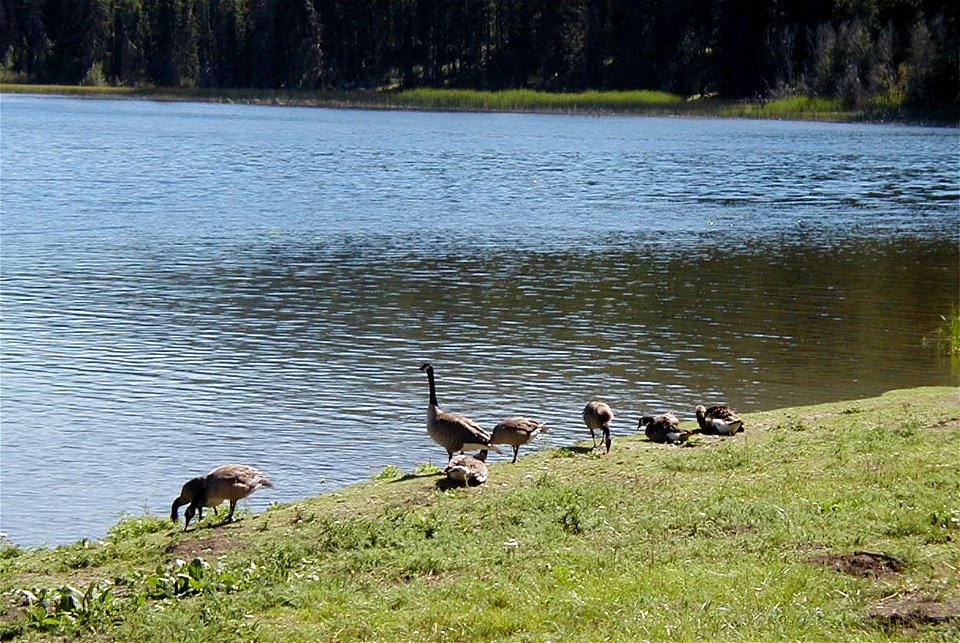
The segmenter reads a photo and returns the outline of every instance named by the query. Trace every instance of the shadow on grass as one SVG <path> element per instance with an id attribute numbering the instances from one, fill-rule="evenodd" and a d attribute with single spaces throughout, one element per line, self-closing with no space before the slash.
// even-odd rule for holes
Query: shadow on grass
<path id="1" fill-rule="evenodd" d="M 436 488 L 440 491 L 445 491 L 455 489 L 463 489 L 476 487 L 481 485 L 476 483 L 469 484 L 465 484 L 461 482 L 452 480 L 446 476 L 436 482 Z"/>
<path id="2" fill-rule="evenodd" d="M 390 479 L 388 482 L 392 484 L 405 481 L 433 477 L 443 475 L 443 471 L 438 469 L 436 472 L 423 473 L 419 474 L 415 473 L 408 473 L 396 478 Z"/>
<path id="3" fill-rule="evenodd" d="M 595 447 L 585 446 L 566 446 L 562 447 L 554 448 L 554 457 L 572 457 L 578 455 L 589 454 L 595 451 Z"/>

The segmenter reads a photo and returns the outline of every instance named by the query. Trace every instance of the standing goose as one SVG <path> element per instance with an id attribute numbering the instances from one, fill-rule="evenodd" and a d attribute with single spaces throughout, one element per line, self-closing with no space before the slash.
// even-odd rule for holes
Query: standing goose
<path id="1" fill-rule="evenodd" d="M 654 442 L 663 443 L 677 443 L 686 441 L 693 432 L 680 427 L 678 418 L 669 412 L 658 416 L 645 416 L 641 418 L 638 425 L 638 429 L 644 429 L 645 434 L 648 439 Z"/>
<path id="2" fill-rule="evenodd" d="M 542 432 L 546 430 L 546 425 L 521 416 L 512 416 L 506 418 L 495 426 L 490 440 L 491 444 L 508 444 L 513 448 L 514 454 L 512 462 L 516 463 L 519 447 L 531 441 Z"/>
<path id="3" fill-rule="evenodd" d="M 701 433 L 714 435 L 732 435 L 743 430 L 743 422 L 739 417 L 730 407 L 723 405 L 718 405 L 707 408 L 699 404 L 696 408 L 696 417 Z"/>
<path id="4" fill-rule="evenodd" d="M 228 464 L 216 468 L 206 475 L 193 478 L 184 484 L 178 498 L 174 500 L 171 510 L 171 519 L 177 522 L 179 506 L 189 504 L 185 514 L 185 530 L 195 514 L 199 513 L 199 520 L 202 520 L 203 507 L 216 507 L 226 500 L 230 501 L 230 511 L 224 522 L 231 522 L 237 501 L 246 497 L 261 487 L 273 487 L 272 482 L 260 471 L 254 467 L 238 464 Z"/>
<path id="5" fill-rule="evenodd" d="M 430 437 L 447 451 L 448 459 L 452 458 L 454 453 L 459 451 L 480 449 L 484 450 L 491 449 L 499 453 L 503 453 L 498 447 L 490 444 L 491 435 L 470 418 L 460 415 L 446 412 L 439 408 L 436 393 L 434 370 L 431 364 L 425 362 L 419 369 L 427 373 L 430 395 L 427 413 L 427 430 Z"/>
<path id="6" fill-rule="evenodd" d="M 583 420 L 589 429 L 594 442 L 594 448 L 596 448 L 595 428 L 602 430 L 606 453 L 609 453 L 611 444 L 610 429 L 610 424 L 614 418 L 614 414 L 610 406 L 603 402 L 594 400 L 588 402 L 583 411 Z"/>
<path id="7" fill-rule="evenodd" d="M 481 451 L 480 455 L 476 457 L 463 454 L 453 456 L 442 472 L 451 480 L 462 483 L 466 486 L 483 484 L 487 480 L 488 474 L 487 467 L 484 460 L 486 451 Z"/>

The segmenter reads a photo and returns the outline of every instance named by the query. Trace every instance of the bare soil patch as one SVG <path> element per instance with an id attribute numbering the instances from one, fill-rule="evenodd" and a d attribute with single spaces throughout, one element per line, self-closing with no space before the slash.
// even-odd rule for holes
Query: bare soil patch
<path id="1" fill-rule="evenodd" d="M 903 561 L 897 557 L 879 552 L 858 551 L 847 554 L 831 554 L 827 553 L 816 556 L 812 559 L 812 563 L 830 567 L 837 571 L 860 577 L 880 577 L 900 573 L 904 567 Z"/>
<path id="2" fill-rule="evenodd" d="M 868 610 L 869 618 L 886 627 L 901 629 L 908 629 L 923 625 L 934 625 L 946 623 L 952 621 L 960 621 L 960 601 L 947 602 L 926 600 L 919 600 L 915 598 L 903 598 L 875 606 Z"/>
<path id="3" fill-rule="evenodd" d="M 167 553 L 174 557 L 185 559 L 191 559 L 199 556 L 207 558 L 214 557 L 240 549 L 245 546 L 245 541 L 236 537 L 232 534 L 214 533 L 208 537 L 185 540 L 171 544 L 167 549 Z"/>

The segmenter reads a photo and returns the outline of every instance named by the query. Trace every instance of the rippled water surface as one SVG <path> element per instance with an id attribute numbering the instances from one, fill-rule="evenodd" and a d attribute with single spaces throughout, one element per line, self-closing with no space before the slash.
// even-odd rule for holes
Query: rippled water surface
<path id="1" fill-rule="evenodd" d="M 957 130 L 898 127 L 717 120 L 378 112 L 4 96 L 2 100 L 2 226 L 0 230 L 0 385 L 2 530 L 18 544 L 60 543 L 101 536 L 122 512 L 166 514 L 183 481 L 229 460 L 259 465 L 278 486 L 250 497 L 253 511 L 368 478 L 387 464 L 442 463 L 445 453 L 425 435 L 426 379 L 417 369 L 424 360 L 436 365 L 440 404 L 491 426 L 506 414 L 525 413 L 549 422 L 554 429 L 527 452 L 588 437 L 578 415 L 587 398 L 603 397 L 619 412 L 613 436 L 631 434 L 641 413 L 672 409 L 688 419 L 696 403 L 725 401 L 744 411 L 859 397 L 914 385 L 957 385 L 951 363 L 923 344 L 959 296 Z"/>

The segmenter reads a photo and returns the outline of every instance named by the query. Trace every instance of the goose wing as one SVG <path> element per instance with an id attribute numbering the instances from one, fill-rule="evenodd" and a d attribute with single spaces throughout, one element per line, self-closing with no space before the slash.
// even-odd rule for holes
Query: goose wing
<path id="1" fill-rule="evenodd" d="M 248 494 L 260 487 L 273 487 L 273 483 L 257 468 L 239 464 L 228 464 L 216 468 L 207 475 L 208 485 L 215 486 L 219 489 L 233 488 L 238 492 L 243 491 Z"/>
<path id="2" fill-rule="evenodd" d="M 496 425 L 492 433 L 491 441 L 495 443 L 504 443 L 514 445 L 519 445 L 530 441 L 545 429 L 545 424 L 536 421 L 522 416 L 511 416 L 503 420 Z"/>
<path id="3" fill-rule="evenodd" d="M 441 411 L 437 411 L 434 423 L 436 432 L 443 437 L 445 447 L 452 451 L 461 450 L 484 449 L 491 449 L 501 454 L 503 452 L 495 446 L 490 444 L 491 435 L 472 419 L 458 414 Z"/>
<path id="4" fill-rule="evenodd" d="M 736 413 L 728 406 L 724 405 L 717 405 L 707 408 L 705 415 L 707 419 L 719 419 L 728 422 L 735 421 L 740 419 Z"/>
<path id="5" fill-rule="evenodd" d="M 728 431 L 732 434 L 743 430 L 743 422 L 736 412 L 728 406 L 724 405 L 716 405 L 707 409 L 706 416 L 707 420 L 719 420 L 728 426 L 722 432 Z"/>

